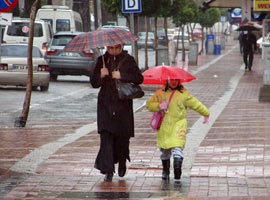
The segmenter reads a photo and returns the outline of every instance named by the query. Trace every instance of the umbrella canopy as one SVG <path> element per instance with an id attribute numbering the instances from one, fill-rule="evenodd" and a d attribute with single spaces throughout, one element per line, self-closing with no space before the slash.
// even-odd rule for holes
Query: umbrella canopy
<path id="1" fill-rule="evenodd" d="M 181 82 L 188 82 L 193 80 L 197 78 L 195 77 L 186 71 L 178 67 L 167 66 L 161 65 L 163 66 L 159 66 L 153 67 L 149 69 L 142 73 L 142 74 L 144 77 L 144 78 L 143 84 L 165 84 L 168 79 L 180 79 Z"/>
<path id="2" fill-rule="evenodd" d="M 110 29 L 105 29 L 97 30 L 76 36 L 75 38 L 68 43 L 64 49 L 64 51 L 79 51 L 94 48 L 98 48 L 108 46 L 113 46 L 118 44 L 122 44 L 126 42 L 133 41 L 139 39 L 130 32 L 122 28 L 108 28 Z"/>
<path id="3" fill-rule="evenodd" d="M 246 25 L 242 25 L 244 26 L 241 26 L 235 30 L 238 31 L 250 31 L 248 30 L 253 31 L 257 31 L 261 30 L 259 29 L 254 26 Z"/>

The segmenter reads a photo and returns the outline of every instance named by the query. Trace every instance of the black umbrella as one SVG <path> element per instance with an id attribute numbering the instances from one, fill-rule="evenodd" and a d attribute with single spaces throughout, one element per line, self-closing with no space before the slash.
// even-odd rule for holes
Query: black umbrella
<path id="1" fill-rule="evenodd" d="M 244 26 L 240 26 L 240 27 L 235 30 L 237 31 L 257 31 L 261 30 L 259 29 L 254 26 L 246 25 L 242 25 Z"/>

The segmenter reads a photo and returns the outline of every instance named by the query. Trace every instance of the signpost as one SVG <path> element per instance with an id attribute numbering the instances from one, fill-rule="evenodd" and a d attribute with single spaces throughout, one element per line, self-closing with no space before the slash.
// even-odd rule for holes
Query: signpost
<path id="1" fill-rule="evenodd" d="M 140 13 L 142 10 L 141 4 L 141 0 L 122 0 L 122 12 L 125 13 L 130 13 L 130 23 L 131 31 L 134 35 L 135 30 L 134 32 L 134 13 Z M 134 57 L 135 50 L 135 46 L 133 41 L 132 43 L 132 54 Z"/>

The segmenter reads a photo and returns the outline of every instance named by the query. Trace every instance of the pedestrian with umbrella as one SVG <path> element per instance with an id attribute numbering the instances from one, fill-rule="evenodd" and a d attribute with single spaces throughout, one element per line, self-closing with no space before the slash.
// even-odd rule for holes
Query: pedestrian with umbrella
<path id="1" fill-rule="evenodd" d="M 250 72 L 253 64 L 254 51 L 256 51 L 257 47 L 257 41 L 256 36 L 252 33 L 253 29 L 255 31 L 259 31 L 259 29 L 253 26 L 245 25 L 244 26 L 240 26 L 237 30 L 237 31 L 241 31 L 244 33 L 242 37 L 243 53 L 243 60 L 245 64 L 245 71 L 249 70 Z"/>
<path id="2" fill-rule="evenodd" d="M 104 55 L 99 56 L 92 76 L 91 77 L 90 81 L 93 88 L 100 88 L 98 95 L 97 110 L 97 120 L 98 132 L 100 135 L 100 148 L 95 161 L 95 168 L 105 175 L 104 181 L 111 182 L 115 171 L 115 164 L 118 163 L 118 176 L 123 177 L 126 172 L 126 160 L 130 161 L 129 148 L 130 138 L 134 136 L 134 127 L 133 104 L 132 98 L 123 100 L 119 98 L 116 86 L 116 80 L 120 80 L 123 82 L 131 82 L 137 85 L 143 83 L 143 77 L 134 58 L 125 51 L 123 49 L 123 43 L 130 41 L 134 41 L 138 38 L 134 36 L 129 32 L 122 28 L 113 28 L 111 29 L 97 30 L 75 38 L 71 42 L 66 48 L 69 50 L 76 47 L 87 48 L 106 47 L 106 51 Z"/>
<path id="3" fill-rule="evenodd" d="M 179 180 L 182 173 L 182 165 L 184 156 L 183 151 L 186 142 L 187 124 L 186 114 L 188 108 L 192 109 L 205 117 L 203 123 L 209 123 L 209 111 L 206 106 L 190 94 L 188 90 L 183 87 L 182 82 L 188 82 L 195 79 L 195 77 L 183 70 L 177 67 L 163 66 L 159 66 L 151 68 L 143 73 L 145 84 L 164 84 L 163 88 L 156 91 L 152 97 L 147 100 L 146 107 L 150 112 L 165 112 L 160 128 L 157 131 L 157 145 L 160 149 L 161 154 L 160 157 L 163 166 L 162 177 L 163 180 L 169 180 L 170 170 L 170 158 L 173 157 L 174 176 L 175 180 Z"/>

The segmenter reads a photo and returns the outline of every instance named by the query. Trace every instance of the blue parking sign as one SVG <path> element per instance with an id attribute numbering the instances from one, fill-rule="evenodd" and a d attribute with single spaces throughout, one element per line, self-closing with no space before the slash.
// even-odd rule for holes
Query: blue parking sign
<path id="1" fill-rule="evenodd" d="M 141 0 L 122 0 L 122 12 L 125 13 L 138 13 L 142 11 L 141 4 Z"/>

